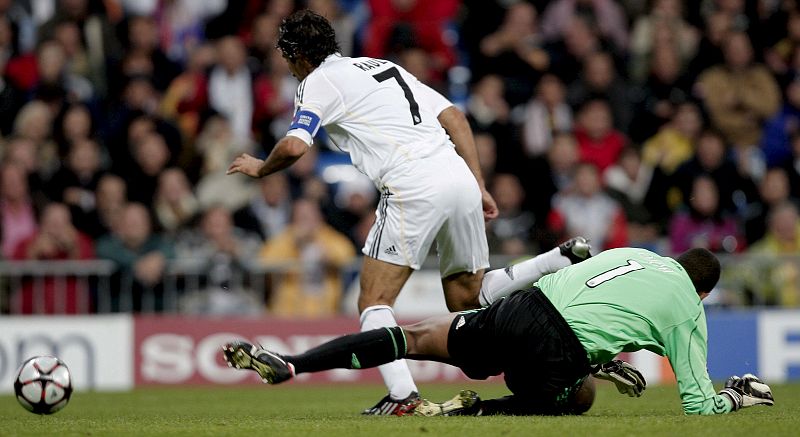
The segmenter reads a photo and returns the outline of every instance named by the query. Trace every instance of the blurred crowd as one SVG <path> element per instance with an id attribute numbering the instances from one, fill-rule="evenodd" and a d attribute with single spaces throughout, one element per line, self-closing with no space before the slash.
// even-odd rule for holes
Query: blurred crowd
<path id="1" fill-rule="evenodd" d="M 487 185 L 497 200 L 501 216 L 487 226 L 491 253 L 515 258 L 546 250 L 571 235 L 585 235 L 597 250 L 634 245 L 670 255 L 698 245 L 725 254 L 800 255 L 800 2 L 793 0 L 437 0 L 0 0 L 0 204 L 1 260 L 109 259 L 141 290 L 157 290 L 172 259 L 193 259 L 205 263 L 209 282 L 225 288 L 232 272 L 253 261 L 297 265 L 271 287 L 267 311 L 286 316 L 319 316 L 337 313 L 344 281 L 340 270 L 353 263 L 374 219 L 376 192 L 370 181 L 347 166 L 322 133 L 314 148 L 289 170 L 257 181 L 224 174 L 231 160 L 243 151 L 264 158 L 290 125 L 297 82 L 274 47 L 281 18 L 305 6 L 331 19 L 344 55 L 391 58 L 464 109 L 471 121 Z M 796 262 L 768 281 L 753 281 L 758 304 L 800 305 L 800 268 Z M 200 310 L 218 305 L 205 296 L 187 296 L 186 307 Z M 18 292 L 19 306 L 28 313 L 32 297 Z M 252 308 L 244 292 L 240 306 Z"/>

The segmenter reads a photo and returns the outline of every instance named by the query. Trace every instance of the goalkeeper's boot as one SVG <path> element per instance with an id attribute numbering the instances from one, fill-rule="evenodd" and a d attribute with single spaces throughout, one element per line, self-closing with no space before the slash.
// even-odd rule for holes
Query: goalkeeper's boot
<path id="1" fill-rule="evenodd" d="M 589 240 L 581 236 L 580 236 L 569 239 L 558 246 L 561 254 L 569 259 L 573 265 L 585 260 L 591 257 L 590 251 L 591 247 Z"/>
<path id="2" fill-rule="evenodd" d="M 288 363 L 279 355 L 243 341 L 237 341 L 226 344 L 223 348 L 223 354 L 225 359 L 229 366 L 238 369 L 249 369 L 258 373 L 263 382 L 270 384 L 277 384 L 285 381 L 293 377 L 295 372 L 291 363 Z"/>
<path id="3" fill-rule="evenodd" d="M 442 403 L 435 403 L 424 399 L 416 408 L 413 414 L 417 416 L 476 416 L 481 415 L 481 400 L 477 393 L 471 390 L 463 390 L 457 395 L 451 399 Z"/>
<path id="4" fill-rule="evenodd" d="M 389 415 L 402 416 L 411 415 L 419 404 L 422 402 L 418 392 L 412 392 L 409 396 L 404 399 L 398 400 L 393 398 L 388 394 L 374 406 L 363 411 L 362 412 L 363 415 Z"/>

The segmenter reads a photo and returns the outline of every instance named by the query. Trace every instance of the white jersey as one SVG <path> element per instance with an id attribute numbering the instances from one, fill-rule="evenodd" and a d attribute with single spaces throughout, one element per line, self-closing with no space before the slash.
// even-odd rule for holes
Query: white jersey
<path id="1" fill-rule="evenodd" d="M 371 178 L 379 188 L 392 177 L 390 171 L 407 162 L 427 158 L 454 146 L 438 121 L 438 114 L 453 104 L 399 66 L 389 61 L 365 57 L 351 58 L 335 54 L 329 56 L 299 84 L 295 100 L 295 118 L 287 135 L 297 136 L 310 144 L 319 124 L 323 125 L 333 143 L 340 149 L 349 154 L 354 166 Z"/>

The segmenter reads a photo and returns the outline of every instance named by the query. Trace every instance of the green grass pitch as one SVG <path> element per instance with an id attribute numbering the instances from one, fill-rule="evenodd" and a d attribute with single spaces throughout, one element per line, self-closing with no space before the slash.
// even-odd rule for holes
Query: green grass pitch
<path id="1" fill-rule="evenodd" d="M 140 389 L 127 393 L 76 393 L 63 411 L 51 416 L 36 416 L 22 409 L 11 395 L 0 396 L 0 436 L 149 436 L 153 435 L 196 436 L 321 436 L 326 437 L 349 436 L 526 436 L 530 435 L 577 436 L 727 436 L 743 435 L 759 437 L 800 435 L 800 384 L 772 386 L 777 404 L 773 407 L 753 407 L 730 415 L 713 417 L 687 417 L 682 414 L 676 388 L 672 386 L 651 387 L 638 399 L 619 395 L 610 383 L 598 382 L 598 396 L 592 409 L 581 417 L 449 417 L 438 418 L 410 417 L 362 417 L 358 412 L 376 401 L 383 393 L 383 387 L 374 385 L 284 386 L 258 386 L 242 388 L 162 388 Z M 424 384 L 420 387 L 428 398 L 441 401 L 452 396 L 461 388 L 473 388 L 485 398 L 507 394 L 502 384 L 465 382 L 457 385 Z"/>

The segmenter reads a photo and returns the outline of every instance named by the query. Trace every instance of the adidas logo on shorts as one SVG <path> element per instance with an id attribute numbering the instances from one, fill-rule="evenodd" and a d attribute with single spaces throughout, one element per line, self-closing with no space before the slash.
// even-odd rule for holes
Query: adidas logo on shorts
<path id="1" fill-rule="evenodd" d="M 465 325 L 465 317 L 462 315 L 456 325 L 455 329 L 457 330 L 464 325 Z"/>
<path id="2" fill-rule="evenodd" d="M 385 250 L 384 252 L 387 254 L 392 255 L 398 255 L 395 245 L 392 245 L 386 249 Z"/>

